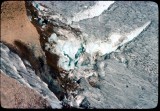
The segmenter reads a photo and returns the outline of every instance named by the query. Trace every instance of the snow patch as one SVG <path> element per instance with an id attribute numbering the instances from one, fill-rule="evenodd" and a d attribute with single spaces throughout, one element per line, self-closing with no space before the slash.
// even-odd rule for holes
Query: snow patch
<path id="1" fill-rule="evenodd" d="M 80 104 L 84 98 L 84 96 L 79 95 L 77 96 L 76 97 L 76 103 L 79 107 L 80 105 Z"/>
<path id="2" fill-rule="evenodd" d="M 127 39 L 124 40 L 121 44 L 121 45 L 126 43 L 130 41 L 136 37 L 140 34 L 143 32 L 141 31 L 144 31 L 151 23 L 151 21 L 147 21 L 149 22 L 146 22 L 143 26 L 139 27 L 127 34 L 126 33 Z"/>
<path id="3" fill-rule="evenodd" d="M 142 26 L 137 28 L 129 33 L 128 33 L 125 35 L 120 34 L 116 33 L 112 33 L 109 38 L 109 43 L 108 41 L 104 41 L 104 42 L 100 40 L 95 40 L 95 42 L 89 42 L 86 46 L 86 52 L 90 53 L 92 57 L 93 56 L 94 56 L 96 52 L 99 52 L 100 56 L 103 56 L 105 54 L 110 53 L 114 51 L 120 46 L 130 41 L 139 35 L 151 22 L 152 21 L 149 21 Z"/>
<path id="4" fill-rule="evenodd" d="M 113 4 L 115 2 L 113 1 L 97 1 L 95 5 L 91 7 L 90 8 L 83 11 L 78 12 L 80 13 L 75 14 L 75 15 L 72 20 L 72 21 L 77 22 L 81 20 L 82 20 L 95 17 L 100 15 L 101 13 L 109 8 L 109 6 Z"/>
<path id="5" fill-rule="evenodd" d="M 54 32 L 48 39 L 49 44 L 50 43 L 53 42 L 57 42 L 58 39 L 56 34 Z"/>
<path id="6" fill-rule="evenodd" d="M 54 53 L 60 56 L 58 64 L 58 66 L 67 71 L 80 68 L 81 67 L 83 67 L 82 64 L 86 59 L 88 57 L 90 61 L 89 64 L 93 64 L 95 60 L 98 56 L 102 56 L 106 54 L 108 54 L 114 51 L 116 51 L 117 48 L 130 41 L 139 35 L 151 22 L 149 21 L 142 26 L 137 28 L 129 33 L 125 34 L 121 34 L 112 32 L 108 38 L 106 38 L 106 40 L 97 39 L 93 39 L 89 38 L 85 41 L 83 38 L 77 38 L 70 32 L 66 30 L 60 29 L 57 31 L 61 34 L 66 36 L 64 37 L 67 39 L 61 39 L 56 36 L 57 35 L 53 33 L 48 39 L 49 43 L 53 42 L 54 41 L 57 43 L 52 47 L 47 43 L 45 48 L 47 51 L 49 47 L 50 48 L 52 53 Z M 92 75 L 91 73 L 87 73 L 89 74 L 86 76 Z M 102 72 L 103 74 L 103 71 Z"/>

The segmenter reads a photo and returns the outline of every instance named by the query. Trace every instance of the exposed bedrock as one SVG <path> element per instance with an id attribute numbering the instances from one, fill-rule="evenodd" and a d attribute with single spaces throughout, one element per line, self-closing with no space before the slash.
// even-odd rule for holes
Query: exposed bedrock
<path id="1" fill-rule="evenodd" d="M 36 72 L 34 68 L 28 60 L 21 56 L 21 57 L 10 47 L 9 49 L 5 44 L 1 43 L 0 44 L 0 48 L 1 46 L 0 52 L 1 50 L 1 56 L 0 63 L 1 65 L 0 70 L 5 74 L 12 78 L 16 79 L 19 83 L 29 87 L 30 88 L 34 90 L 38 93 L 49 102 L 50 106 L 53 108 L 62 108 L 61 102 L 59 100 L 53 92 L 55 92 L 56 91 L 51 92 L 53 91 L 49 90 L 54 88 L 48 88 L 49 84 L 48 82 L 44 82 L 45 77 L 39 77 L 41 76 L 37 75 L 36 76 Z M 45 71 L 47 72 L 44 72 L 43 73 L 44 76 L 46 75 L 46 79 L 51 78 L 49 74 L 48 76 L 47 73 L 48 73 L 46 69 Z M 58 91 L 58 88 L 55 89 Z"/>
<path id="2" fill-rule="evenodd" d="M 68 1 L 38 1 L 34 2 L 26 2 L 26 5 L 28 16 L 36 28 L 40 35 L 40 40 L 42 48 L 46 54 L 47 64 L 55 70 L 60 75 L 61 81 L 65 81 L 66 78 L 71 82 L 63 86 L 69 96 L 63 99 L 64 103 L 71 105 L 69 106 L 88 108 L 151 108 L 156 107 L 158 99 L 158 7 L 156 3 L 152 2 L 134 2 L 118 1 L 114 2 L 104 1 L 87 1 L 83 2 L 77 1 L 72 2 Z"/>

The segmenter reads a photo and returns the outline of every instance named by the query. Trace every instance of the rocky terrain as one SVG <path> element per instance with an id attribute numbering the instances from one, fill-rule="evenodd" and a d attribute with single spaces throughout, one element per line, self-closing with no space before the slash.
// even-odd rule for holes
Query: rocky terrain
<path id="1" fill-rule="evenodd" d="M 2 74 L 1 72 L 1 90 L 0 88 L 1 94 L 1 106 L 4 108 L 38 108 L 36 109 L 41 108 L 51 108 L 51 107 L 47 101 L 47 100 L 42 98 L 41 95 L 37 94 L 38 93 L 34 91 L 36 90 L 31 89 L 26 86 L 21 84 L 14 79 L 13 80 L 10 76 L 9 78 L 6 74 Z"/>
<path id="2" fill-rule="evenodd" d="M 29 2 L 10 1 L 2 3 L 1 22 L 2 22 L 1 29 L 1 62 L 2 82 L 1 95 L 5 95 L 1 100 L 2 106 L 10 108 L 48 108 L 87 108 L 91 109 L 122 108 L 141 109 L 156 108 L 158 101 L 158 6 L 155 2 L 131 1 L 68 1 L 37 1 Z M 19 106 L 15 105 L 16 100 L 10 104 L 6 105 L 10 98 L 5 101 L 6 96 L 4 92 L 7 90 L 14 90 L 10 88 L 7 89 L 3 83 L 9 79 L 17 82 L 8 84 L 19 89 L 26 91 L 30 90 L 31 96 L 20 95 L 19 98 L 26 98 Z M 31 101 L 32 94 L 37 96 L 31 106 L 27 105 L 29 100 Z M 14 91 L 12 94 L 8 93 L 10 96 L 15 95 Z M 43 101 L 37 104 L 40 98 Z M 16 83 L 20 86 L 15 86 Z"/>
<path id="3" fill-rule="evenodd" d="M 27 63 L 26 58 L 27 60 L 33 60 L 32 65 L 35 69 L 36 66 L 33 61 L 35 58 L 33 57 L 38 57 L 43 55 L 40 44 L 39 39 L 39 35 L 34 27 L 30 22 L 26 14 L 26 10 L 25 3 L 24 1 L 7 1 L 2 3 L 1 12 L 1 64 L 1 68 L 0 68 L 3 75 L 1 73 L 1 96 L 1 106 L 5 108 L 44 108 L 51 107 L 45 98 L 38 92 L 29 85 L 23 78 L 24 77 L 18 74 L 20 73 L 24 75 L 27 74 L 29 78 L 31 73 L 35 75 L 35 70 L 33 70 L 29 65 L 28 68 L 30 69 L 26 69 L 25 65 L 23 62 L 24 58 Z M 33 52 L 28 52 L 28 48 L 32 48 Z M 19 103 L 15 102 L 17 101 L 14 97 L 15 95 L 20 102 Z M 3 86 L 2 85 L 9 80 L 11 81 L 7 84 Z M 34 79 L 30 79 L 30 81 L 36 85 L 35 81 L 31 81 Z M 19 89 L 21 89 L 20 91 L 25 93 L 19 94 Z M 12 87 L 12 85 L 14 89 L 6 88 L 8 87 Z M 38 77 L 35 76 L 38 81 L 40 81 Z M 19 66 L 20 62 L 22 65 L 22 67 Z M 5 52 L 5 50 L 8 50 L 8 53 Z M 19 82 L 16 82 L 17 78 Z M 19 96 L 16 96 L 18 93 Z M 29 55 L 30 55 L 30 59 L 29 59 Z M 30 71 L 30 73 L 27 72 Z M 16 44 L 19 43 L 18 45 Z M 2 49 L 5 48 L 7 49 Z M 18 72 L 21 71 L 23 72 Z M 7 75 L 9 76 L 4 76 Z"/>

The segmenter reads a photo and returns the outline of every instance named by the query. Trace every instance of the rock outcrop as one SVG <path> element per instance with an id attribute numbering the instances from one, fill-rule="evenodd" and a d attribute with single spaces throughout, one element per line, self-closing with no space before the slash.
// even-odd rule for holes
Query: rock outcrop
<path id="1" fill-rule="evenodd" d="M 46 99 L 42 98 L 40 94 L 38 94 L 35 90 L 31 89 L 24 85 L 18 82 L 14 79 L 5 74 L 2 73 L 0 74 L 1 78 L 1 86 L 0 90 L 1 94 L 1 104 L 2 108 L 28 108 L 32 109 L 31 108 L 35 109 L 42 108 L 42 109 L 47 108 L 51 108 L 51 107 L 47 101 Z"/>
<path id="2" fill-rule="evenodd" d="M 23 59 L 22 59 L 14 52 L 5 45 L 2 43 L 0 43 L 1 49 L 0 48 L 1 54 L 1 71 L 5 74 L 15 79 L 22 84 L 27 86 L 32 89 L 34 89 L 37 93 L 41 94 L 43 98 L 44 98 L 48 101 L 52 108 L 62 108 L 61 103 L 58 99 L 54 94 L 55 93 L 51 92 L 48 88 L 48 85 L 44 82 L 36 75 L 35 71 L 31 65 L 27 60 Z"/>
<path id="3" fill-rule="evenodd" d="M 58 99 L 54 94 L 55 93 L 51 92 L 48 88 L 48 85 L 39 78 L 35 73 L 35 71 L 31 65 L 27 60 L 21 58 L 15 53 L 2 43 L 0 43 L 1 49 L 1 71 L 5 74 L 15 79 L 20 82 L 20 83 L 25 85 L 32 89 L 33 89 L 43 96 L 43 98 L 46 98 L 49 102 L 52 108 L 62 108 L 61 103 Z"/>
<path id="4" fill-rule="evenodd" d="M 6 75 L 17 81 L 12 85 L 16 84 L 20 84 L 16 86 L 25 91 L 29 91 L 32 98 L 32 94 L 36 94 L 36 101 L 40 100 L 40 103 L 33 102 L 33 108 L 44 108 L 50 106 L 53 108 L 78 108 L 82 109 L 107 108 L 129 108 L 133 109 L 152 108 L 156 107 L 158 102 L 158 7 L 156 3 L 150 1 L 146 2 L 140 1 L 136 2 L 132 1 L 54 1 L 39 1 L 15 2 L 14 1 L 3 4 L 2 10 L 2 40 L 0 44 L 1 46 L 1 65 L 0 69 L 3 74 L 3 85 L 5 80 L 7 80 Z M 28 108 L 29 106 L 23 104 L 28 104 L 28 98 L 26 101 L 19 106 L 12 105 L 8 107 L 22 107 Z M 7 106 L 4 104 L 8 101 L 3 101 L 5 97 L 1 92 L 3 97 L 1 101 L 6 108 Z M 13 5 L 13 12 L 9 6 Z M 19 21 L 20 17 L 25 19 Z M 8 90 L 2 88 L 1 91 Z M 24 10 L 18 10 L 19 7 Z M 15 21 L 15 26 L 11 27 L 14 23 Z M 9 10 L 11 11 L 5 11 L 5 9 Z"/>
<path id="5" fill-rule="evenodd" d="M 31 21 L 37 29 L 40 35 L 41 43 L 42 47 L 46 54 L 55 55 L 57 59 L 51 59 L 57 64 L 51 65 L 62 75 L 67 73 L 69 78 L 78 83 L 78 88 L 72 92 L 68 98 L 70 102 L 67 102 L 71 105 L 76 107 L 83 106 L 86 99 L 88 105 L 87 108 L 152 108 L 156 106 L 158 98 L 157 97 L 158 80 L 156 79 L 158 76 L 158 68 L 157 64 L 158 56 L 157 32 L 158 26 L 158 8 L 156 3 L 152 2 L 125 2 L 91 1 L 82 2 L 78 1 L 73 2 L 61 1 L 48 1 L 46 2 L 41 1 L 29 2 L 26 6 L 28 9 L 28 15 L 31 19 Z M 146 63 L 146 55 L 147 55 L 153 59 Z M 155 45 L 151 45 L 149 41 L 153 41 Z M 149 69 L 153 68 L 156 68 L 150 72 Z M 154 80 L 150 79 L 151 75 Z M 79 100 L 75 98 L 81 98 Z"/>

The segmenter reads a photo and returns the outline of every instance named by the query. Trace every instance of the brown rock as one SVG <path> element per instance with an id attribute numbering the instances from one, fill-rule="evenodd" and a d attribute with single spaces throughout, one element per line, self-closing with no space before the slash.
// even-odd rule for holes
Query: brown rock
<path id="1" fill-rule="evenodd" d="M 41 55 L 42 55 L 41 45 L 40 44 L 39 39 L 39 35 L 36 29 L 32 24 L 26 14 L 26 10 L 25 3 L 24 1 L 6 1 L 2 3 L 1 8 L 1 41 L 4 41 L 13 45 L 16 46 L 14 43 L 16 41 L 21 41 L 27 44 L 32 48 L 33 46 L 36 47 L 36 56 Z"/>
<path id="2" fill-rule="evenodd" d="M 1 73 L 0 75 L 1 77 L 1 86 L 0 90 L 1 96 L 1 106 L 4 108 L 49 108 L 50 106 L 46 99 L 43 99 L 35 90 L 31 89 L 28 87 L 24 85 L 23 85 L 14 79 L 9 77 L 6 75 Z"/>
<path id="3" fill-rule="evenodd" d="M 40 45 L 39 42 L 39 35 L 34 27 L 29 20 L 26 14 L 25 2 L 23 1 L 6 1 L 2 3 L 1 8 L 1 38 L 4 42 L 5 41 L 9 43 L 12 43 L 16 40 L 21 40 L 23 42 L 28 43 L 32 43 Z"/>

